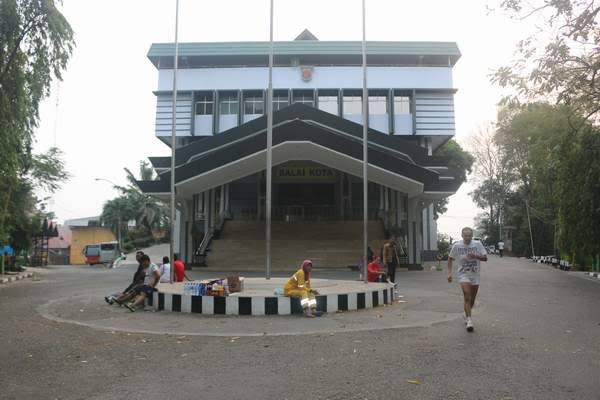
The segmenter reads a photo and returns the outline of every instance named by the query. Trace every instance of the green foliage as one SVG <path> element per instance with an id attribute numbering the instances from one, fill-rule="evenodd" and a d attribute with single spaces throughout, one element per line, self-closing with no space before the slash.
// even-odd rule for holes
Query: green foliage
<path id="1" fill-rule="evenodd" d="M 472 194 L 477 204 L 481 206 L 493 198 L 502 203 L 503 216 L 502 224 L 511 228 L 513 252 L 518 255 L 531 255 L 531 242 L 527 212 L 528 206 L 535 254 L 555 254 L 558 246 L 563 255 L 575 256 L 581 263 L 585 263 L 589 257 L 600 253 L 600 244 L 597 239 L 600 233 L 600 130 L 570 108 L 542 103 L 534 103 L 526 105 L 506 107 L 499 114 L 498 127 L 493 139 L 501 165 L 505 165 L 510 190 L 503 192 L 497 181 L 492 179 L 482 181 Z M 478 227 L 493 243 L 499 239 L 499 222 L 486 211 L 478 223 Z"/>
<path id="2" fill-rule="evenodd" d="M 439 255 L 443 258 L 441 259 L 447 260 L 448 255 L 452 244 L 451 242 L 451 238 L 447 235 L 443 234 L 438 234 L 437 246 Z"/>
<path id="3" fill-rule="evenodd" d="M 585 119 L 597 120 L 600 112 L 600 86 L 597 81 L 600 70 L 600 54 L 598 50 L 600 43 L 600 4 L 593 0 L 505 0 L 500 3 L 500 7 L 514 18 L 521 20 L 530 20 L 539 28 L 532 35 L 522 40 L 517 47 L 517 56 L 514 62 L 497 70 L 493 76 L 493 81 L 504 87 L 516 89 L 516 95 L 506 99 L 506 103 L 548 100 L 568 106 Z"/>
<path id="4" fill-rule="evenodd" d="M 453 138 L 437 149 L 434 155 L 436 157 L 445 158 L 450 169 L 452 169 L 455 175 L 461 184 L 465 182 L 468 174 L 472 173 L 472 166 L 474 162 L 474 157 L 468 152 L 462 149 L 462 148 Z M 434 217 L 436 220 L 439 216 L 447 211 L 448 198 L 434 202 Z"/>
<path id="5" fill-rule="evenodd" d="M 69 25 L 52 0 L 1 0 L 0 5 L 0 146 L 2 150 L 0 158 L 0 239 L 18 243 L 16 247 L 27 245 L 23 239 L 30 230 L 31 215 L 43 211 L 36 208 L 37 200 L 33 194 L 33 188 L 45 189 L 51 192 L 57 189 L 60 182 L 67 178 L 62 166 L 59 152 L 51 149 L 48 153 L 33 158 L 31 154 L 33 132 L 38 122 L 40 101 L 49 94 L 52 78 L 60 79 L 74 46 L 73 33 Z"/>
<path id="6" fill-rule="evenodd" d="M 130 183 L 127 187 L 114 186 L 121 191 L 121 196 L 108 201 L 104 205 L 101 220 L 104 225 L 109 227 L 116 235 L 120 227 L 122 232 L 127 231 L 127 222 L 131 220 L 135 221 L 140 232 L 133 232 L 126 240 L 136 247 L 142 247 L 139 241 L 140 237 L 147 238 L 152 238 L 152 230 L 166 230 L 169 226 L 169 212 L 168 207 L 151 196 L 144 194 L 137 188 L 135 176 L 125 167 L 127 178 Z M 144 178 L 152 178 L 153 172 L 143 160 L 140 164 L 140 173 L 142 180 L 148 180 Z M 144 242 L 143 245 L 150 244 Z"/>
<path id="7" fill-rule="evenodd" d="M 566 137 L 560 161 L 561 167 L 558 171 L 557 197 L 559 198 L 559 209 L 558 216 L 561 247 L 569 254 L 579 258 L 580 263 L 589 263 L 589 257 L 600 254 L 600 130 L 587 124 L 576 136 Z"/>

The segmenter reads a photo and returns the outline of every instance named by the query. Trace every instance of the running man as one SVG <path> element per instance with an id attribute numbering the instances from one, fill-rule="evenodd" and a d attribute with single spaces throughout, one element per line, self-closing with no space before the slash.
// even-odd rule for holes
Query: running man
<path id="1" fill-rule="evenodd" d="M 464 299 L 465 323 L 468 332 L 473 332 L 474 328 L 471 316 L 471 311 L 474 305 L 478 291 L 480 282 L 480 261 L 487 261 L 487 253 L 481 242 L 473 240 L 473 230 L 468 227 L 462 228 L 462 241 L 457 241 L 452 247 L 449 254 L 448 263 L 448 283 L 453 281 L 452 273 L 453 261 L 456 260 L 458 265 L 457 272 L 458 281 L 462 288 Z"/>

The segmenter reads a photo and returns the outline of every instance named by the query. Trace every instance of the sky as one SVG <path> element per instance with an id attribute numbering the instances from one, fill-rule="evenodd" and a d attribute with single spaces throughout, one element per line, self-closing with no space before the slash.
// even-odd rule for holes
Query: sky
<path id="1" fill-rule="evenodd" d="M 152 42 L 174 42 L 175 0 L 105 0 L 101 2 L 86 0 L 64 0 L 61 9 L 75 32 L 76 47 L 61 82 L 53 84 L 52 95 L 41 104 L 39 128 L 36 133 L 35 151 L 42 152 L 55 145 L 65 153 L 66 168 L 73 176 L 52 197 L 48 206 L 60 220 L 100 215 L 104 202 L 118 195 L 110 183 L 94 179 L 105 179 L 119 185 L 126 185 L 124 166 L 137 173 L 140 161 L 149 156 L 169 156 L 171 150 L 154 136 L 155 98 L 152 92 L 157 87 L 158 73 L 146 56 Z M 513 57 L 516 44 L 527 32 L 527 24 L 513 21 L 500 12 L 489 13 L 488 8 L 498 5 L 495 0 L 421 0 L 417 1 L 367 0 L 366 25 L 367 40 L 410 41 L 456 41 L 463 55 L 454 68 L 456 138 L 464 146 L 469 146 L 469 135 L 495 118 L 501 91 L 490 83 L 489 76 L 495 68 L 508 63 Z M 242 41 L 269 40 L 269 0 L 222 0 L 216 1 L 180 0 L 179 41 L 185 42 Z M 361 40 L 361 0 L 275 0 L 274 25 L 274 40 L 292 40 L 306 27 L 321 40 Z M 438 220 L 438 231 L 457 236 L 463 226 L 471 226 L 478 211 L 468 195 L 472 187 L 467 181 L 450 200 L 447 213 Z"/>

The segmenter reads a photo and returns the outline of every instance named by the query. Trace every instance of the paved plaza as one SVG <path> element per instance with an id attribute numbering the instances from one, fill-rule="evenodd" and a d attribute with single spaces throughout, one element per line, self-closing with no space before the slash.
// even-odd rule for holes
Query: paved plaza
<path id="1" fill-rule="evenodd" d="M 582 273 L 561 271 L 521 259 L 492 257 L 484 266 L 480 298 L 474 311 L 475 333 L 466 333 L 462 320 L 461 297 L 458 284 L 447 284 L 444 271 L 399 272 L 401 302 L 373 309 L 331 314 L 313 320 L 295 316 L 213 316 L 147 311 L 135 313 L 104 303 L 103 295 L 126 286 L 135 265 L 110 270 L 97 266 L 51 266 L 31 278 L 0 286 L 0 334 L 3 340 L 0 350 L 0 399 L 214 399 L 576 399 L 600 399 L 600 306 L 600 281 Z M 314 278 L 357 280 L 356 272 L 342 271 L 322 272 L 315 268 Z M 198 270 L 190 272 L 194 279 L 205 279 L 215 273 Z M 260 273 L 244 275 L 260 277 Z"/>

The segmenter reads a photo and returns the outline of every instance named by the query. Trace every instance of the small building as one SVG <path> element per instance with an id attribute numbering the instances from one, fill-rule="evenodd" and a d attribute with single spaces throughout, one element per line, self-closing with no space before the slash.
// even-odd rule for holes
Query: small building
<path id="1" fill-rule="evenodd" d="M 48 242 L 48 262 L 52 265 L 66 265 L 70 264 L 70 256 L 72 237 L 72 231 L 67 225 L 58 225 L 57 228 L 58 236 L 50 238 Z"/>
<path id="2" fill-rule="evenodd" d="M 104 242 L 116 241 L 116 237 L 109 228 L 101 226 L 100 221 L 100 216 L 94 217 L 80 218 L 65 221 L 65 224 L 71 231 L 72 236 L 69 257 L 70 264 L 85 264 L 85 257 L 83 252 L 86 245 Z"/>

